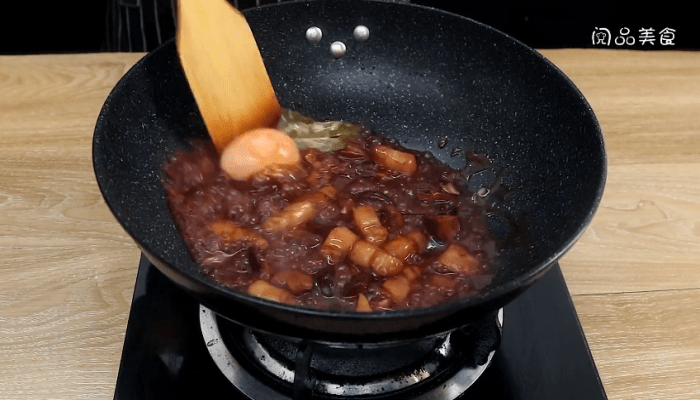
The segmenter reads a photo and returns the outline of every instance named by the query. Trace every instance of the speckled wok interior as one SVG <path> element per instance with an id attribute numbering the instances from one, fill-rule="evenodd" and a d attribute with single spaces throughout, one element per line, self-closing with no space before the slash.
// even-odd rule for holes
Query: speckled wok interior
<path id="1" fill-rule="evenodd" d="M 317 340 L 366 342 L 405 339 L 442 332 L 465 324 L 502 306 L 532 284 L 575 242 L 591 219 L 601 197 L 605 179 L 605 154 L 600 128 L 588 103 L 574 85 L 541 55 L 504 34 L 466 18 L 411 4 L 350 0 L 282 3 L 246 11 L 281 105 L 319 119 L 339 119 L 364 124 L 412 149 L 428 150 L 455 168 L 465 168 L 465 152 L 471 151 L 488 156 L 495 164 L 474 176 L 468 189 L 493 186 L 489 199 L 495 205 L 490 220 L 494 233 L 502 239 L 502 270 L 492 287 L 484 294 L 428 309 L 366 314 L 324 312 L 279 305 L 225 289 L 208 280 L 199 271 L 173 221 L 163 194 L 161 168 L 165 159 L 194 138 L 208 136 L 180 66 L 173 41 L 146 56 L 123 77 L 106 101 L 96 125 L 93 147 L 94 170 L 103 196 L 116 218 L 158 268 L 197 299 L 221 315 L 260 330 Z M 340 40 L 348 46 L 346 56 L 335 60 L 329 53 L 330 43 Z M 351 32 L 360 23 L 370 28 L 370 38 L 365 42 L 355 42 Z M 305 39 L 305 30 L 314 25 L 323 31 L 323 39 L 314 45 Z"/>

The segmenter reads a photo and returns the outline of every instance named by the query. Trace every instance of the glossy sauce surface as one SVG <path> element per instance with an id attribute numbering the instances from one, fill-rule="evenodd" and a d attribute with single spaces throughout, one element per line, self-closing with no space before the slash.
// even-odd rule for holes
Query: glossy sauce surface
<path id="1" fill-rule="evenodd" d="M 308 149 L 302 150 L 300 166 L 256 176 L 246 181 L 232 180 L 219 166 L 219 155 L 208 142 L 195 143 L 190 151 L 177 154 L 165 167 L 165 188 L 170 208 L 192 254 L 207 275 L 220 284 L 270 300 L 319 309 L 369 311 L 428 307 L 475 293 L 489 284 L 495 272 L 489 262 L 496 248 L 485 224 L 485 212 L 466 188 L 464 174 L 440 163 L 427 153 L 408 150 L 381 136 L 365 132 L 342 149 L 330 152 Z M 412 166 L 402 161 L 414 159 Z"/>

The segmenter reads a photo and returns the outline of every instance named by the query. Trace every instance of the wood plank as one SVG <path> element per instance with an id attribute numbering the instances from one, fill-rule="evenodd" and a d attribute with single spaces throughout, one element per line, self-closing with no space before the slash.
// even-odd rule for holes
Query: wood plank
<path id="1" fill-rule="evenodd" d="M 700 255 L 700 164 L 666 164 L 624 165 L 610 166 L 606 189 L 600 207 L 588 229 L 576 244 L 561 260 L 562 269 L 572 294 L 594 293 L 608 293 L 670 289 L 700 288 L 700 270 L 697 266 Z"/>
<path id="2" fill-rule="evenodd" d="M 700 289 L 646 292 L 636 293 L 574 296 L 574 302 L 609 399 L 614 400 L 637 400 L 642 399 L 687 400 L 700 398 L 700 334 Z"/>
<path id="3" fill-rule="evenodd" d="M 94 55 L 3 57 L 0 65 L 0 210 L 0 378 L 0 399 L 94 398 L 112 399 L 140 252 L 113 218 L 101 197 L 92 171 L 91 158 L 92 131 L 101 106 L 112 87 L 140 55 Z"/>
<path id="4" fill-rule="evenodd" d="M 700 145 L 700 83 L 697 77 L 700 67 L 700 54 L 696 52 L 663 52 L 592 50 L 542 50 L 543 54 L 565 73 L 579 88 L 590 103 L 602 126 L 610 164 L 653 163 L 668 163 L 671 154 L 675 163 L 694 163 L 698 161 L 697 151 Z"/>

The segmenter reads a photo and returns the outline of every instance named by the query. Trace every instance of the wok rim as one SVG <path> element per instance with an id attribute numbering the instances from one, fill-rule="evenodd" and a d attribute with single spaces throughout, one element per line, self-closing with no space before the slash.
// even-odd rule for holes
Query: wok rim
<path id="1" fill-rule="evenodd" d="M 170 279 L 187 288 L 204 289 L 226 298 L 227 301 L 242 302 L 255 306 L 283 311 L 298 315 L 340 321 L 392 321 L 447 313 L 451 314 L 468 309 L 486 309 L 492 311 L 505 305 L 503 300 L 519 290 L 525 290 L 543 276 L 580 238 L 588 228 L 601 203 L 607 178 L 608 165 L 603 133 L 598 120 L 589 102 L 566 74 L 539 52 L 507 34 L 487 25 L 467 17 L 432 7 L 408 3 L 392 3 L 393 5 L 427 10 L 448 15 L 480 26 L 513 42 L 546 64 L 560 79 L 560 83 L 577 95 L 586 109 L 586 118 L 592 120 L 600 154 L 600 174 L 594 199 L 586 216 L 578 227 L 558 250 L 534 267 L 486 292 L 450 301 L 436 306 L 401 310 L 365 312 L 347 311 L 330 311 L 283 304 L 255 297 L 220 285 L 202 273 L 181 265 L 171 265 L 138 239 L 131 227 L 124 223 L 120 217 L 114 201 L 106 195 L 105 189 L 108 185 L 98 170 L 100 163 L 95 161 L 99 159 L 98 136 L 106 123 L 107 115 L 117 93 L 121 92 L 127 81 L 157 53 L 162 51 L 169 46 L 175 46 L 175 39 L 170 39 L 137 61 L 120 79 L 108 95 L 98 115 L 93 137 L 92 156 L 93 168 L 101 195 L 116 220 L 150 261 Z M 268 4 L 248 10 L 254 10 L 275 7 L 284 7 L 298 1 Z M 370 3 L 387 3 L 380 0 L 361 0 Z M 312 0 L 308 3 L 324 2 L 324 0 Z M 221 308 L 209 307 L 218 312 Z"/>

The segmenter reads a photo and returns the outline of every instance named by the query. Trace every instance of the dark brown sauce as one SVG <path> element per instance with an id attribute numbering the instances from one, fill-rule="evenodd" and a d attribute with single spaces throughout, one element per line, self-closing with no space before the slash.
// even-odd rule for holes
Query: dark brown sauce
<path id="1" fill-rule="evenodd" d="M 310 308 L 337 310 L 356 310 L 360 293 L 366 297 L 373 310 L 402 309 L 432 306 L 477 293 L 491 283 L 495 272 L 491 262 L 495 254 L 495 243 L 486 226 L 484 206 L 475 201 L 472 193 L 466 193 L 465 174 L 444 165 L 428 154 L 405 149 L 379 135 L 363 133 L 343 149 L 331 152 L 308 149 L 301 151 L 303 161 L 298 169 L 269 176 L 260 176 L 245 182 L 233 181 L 219 168 L 219 157 L 210 142 L 195 143 L 190 151 L 177 154 L 165 167 L 165 189 L 170 209 L 194 259 L 200 263 L 204 272 L 216 282 L 242 292 L 247 292 L 252 283 L 261 280 L 292 294 L 284 302 Z M 347 227 L 359 237 L 363 237 L 354 220 L 352 208 L 370 205 L 378 212 L 381 223 L 389 232 L 386 243 L 415 230 L 422 232 L 428 240 L 427 248 L 413 253 L 404 260 L 404 264 L 417 266 L 421 273 L 410 280 L 410 293 L 399 300 L 386 289 L 386 281 L 400 275 L 381 276 L 371 268 L 357 266 L 346 257 L 342 262 L 331 262 L 321 250 L 326 238 L 335 227 Z M 303 200 L 329 185 L 336 192 L 316 209 L 312 219 L 292 229 L 273 231 L 264 229 L 265 222 L 292 204 Z M 417 156 L 417 172 L 409 175 L 391 170 L 374 161 L 371 155 L 375 145 L 383 145 Z M 453 242 L 465 249 L 478 261 L 474 269 L 456 272 L 437 260 Z M 229 240 L 212 226 L 226 220 L 258 239 Z M 437 224 L 438 215 L 456 217 L 459 223 L 447 240 Z M 285 279 L 282 271 L 299 270 L 307 280 Z"/>

